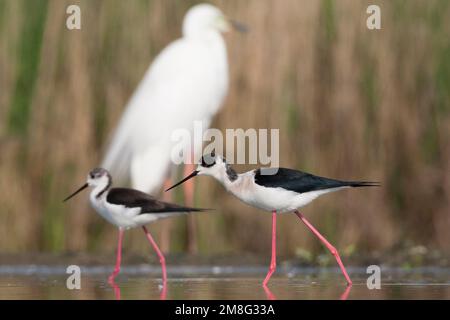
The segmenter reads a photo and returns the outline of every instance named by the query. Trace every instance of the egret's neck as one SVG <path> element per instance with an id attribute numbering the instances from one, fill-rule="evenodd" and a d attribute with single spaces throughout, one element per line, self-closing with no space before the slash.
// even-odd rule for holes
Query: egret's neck
<path id="1" fill-rule="evenodd" d="M 202 30 L 194 29 L 188 29 L 183 31 L 183 37 L 187 39 L 205 42 L 206 43 L 218 43 L 223 44 L 224 40 L 220 32 L 217 31 L 213 29 L 200 29 Z"/>

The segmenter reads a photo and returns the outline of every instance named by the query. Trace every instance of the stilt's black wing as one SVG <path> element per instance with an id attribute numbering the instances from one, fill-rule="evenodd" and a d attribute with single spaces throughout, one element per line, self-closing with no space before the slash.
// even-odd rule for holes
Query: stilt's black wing
<path id="1" fill-rule="evenodd" d="M 123 205 L 129 208 L 140 208 L 141 210 L 140 214 L 151 213 L 183 212 L 203 211 L 206 209 L 200 209 L 180 206 L 178 205 L 160 201 L 156 199 L 150 195 L 140 191 L 132 189 L 126 188 L 113 188 L 109 190 L 106 200 L 110 203 L 118 205 Z"/>
<path id="2" fill-rule="evenodd" d="M 264 187 L 281 188 L 299 193 L 303 193 L 312 191 L 344 187 L 378 186 L 379 184 L 375 182 L 355 181 L 343 181 L 317 176 L 304 172 L 291 169 L 279 168 L 276 174 L 263 174 L 265 169 L 259 169 L 255 170 L 255 183 Z"/>

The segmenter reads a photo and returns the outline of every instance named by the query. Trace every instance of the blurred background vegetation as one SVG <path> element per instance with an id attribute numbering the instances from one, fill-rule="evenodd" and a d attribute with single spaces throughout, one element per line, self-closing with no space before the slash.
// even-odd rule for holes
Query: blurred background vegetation
<path id="1" fill-rule="evenodd" d="M 230 92 L 222 110 L 213 123 L 216 128 L 280 128 L 280 165 L 336 178 L 379 180 L 383 186 L 378 189 L 345 191 L 325 196 L 302 210 L 344 255 L 384 252 L 415 246 L 450 254 L 450 2 L 446 0 L 337 1 L 263 0 L 212 1 L 228 15 L 248 25 L 252 31 L 245 35 L 231 33 L 226 35 L 230 67 Z M 101 219 L 88 205 L 87 194 L 65 205 L 60 201 L 83 182 L 89 169 L 98 165 L 110 134 L 130 97 L 155 55 L 166 45 L 180 35 L 183 15 L 197 1 L 167 0 L 94 0 L 90 1 L 34 0 L 0 0 L 0 253 L 47 251 L 53 252 L 80 251 L 89 252 L 114 251 L 117 236 L 113 227 Z M 270 245 L 271 216 L 247 206 L 228 194 L 213 179 L 197 178 L 196 206 L 217 208 L 215 213 L 198 215 L 199 254 L 268 253 Z M 326 251 L 294 215 L 282 215 L 278 224 L 279 255 L 310 257 Z M 185 252 L 185 218 L 176 218 L 172 231 L 172 252 Z M 126 234 L 125 251 L 148 254 L 149 248 L 140 231 Z M 382 30 L 371 31 L 366 28 L 366 9 L 369 4 L 379 4 L 382 12 Z M 70 4 L 79 4 L 82 12 L 82 30 L 66 30 L 66 7 Z M 158 235 L 160 225 L 156 223 L 149 228 Z M 238 171 L 251 167 L 237 166 Z"/>

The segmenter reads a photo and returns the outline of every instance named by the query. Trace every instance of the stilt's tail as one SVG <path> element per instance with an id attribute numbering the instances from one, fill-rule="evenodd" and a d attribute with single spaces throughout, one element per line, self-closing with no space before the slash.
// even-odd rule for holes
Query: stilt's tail
<path id="1" fill-rule="evenodd" d="M 150 212 L 142 212 L 141 214 L 151 213 L 152 214 L 169 214 L 173 213 L 178 214 L 186 214 L 192 212 L 199 212 L 212 211 L 215 209 L 203 208 L 196 208 L 180 206 L 175 204 L 163 203 L 165 206 L 159 210 L 157 209 Z"/>
<path id="2" fill-rule="evenodd" d="M 176 207 L 178 208 L 172 207 L 174 208 L 167 209 L 168 211 L 153 212 L 149 214 L 155 214 L 160 218 L 169 218 L 175 216 L 185 215 L 191 213 L 196 213 L 208 211 L 212 210 L 214 209 L 195 208 L 179 206 Z M 144 214 L 146 213 L 142 213 L 140 214 Z"/>
<path id="3" fill-rule="evenodd" d="M 346 183 L 348 185 L 346 186 L 355 187 L 371 187 L 378 186 L 382 185 L 378 182 L 360 181 L 350 181 Z"/>
<path id="4" fill-rule="evenodd" d="M 179 212 L 183 212 L 187 213 L 192 212 L 200 212 L 211 211 L 215 209 L 205 208 L 199 208 L 183 207 L 178 208 Z"/>

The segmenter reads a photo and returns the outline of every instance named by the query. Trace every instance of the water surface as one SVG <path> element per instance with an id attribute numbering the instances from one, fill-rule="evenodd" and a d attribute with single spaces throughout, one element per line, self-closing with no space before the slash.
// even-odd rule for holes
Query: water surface
<path id="1" fill-rule="evenodd" d="M 268 288 L 264 289 L 261 285 L 267 267 L 177 266 L 168 267 L 168 281 L 165 290 L 162 285 L 159 266 L 140 265 L 124 267 L 113 286 L 106 281 L 112 266 L 96 266 L 82 267 L 81 290 L 69 290 L 66 286 L 67 275 L 64 266 L 26 265 L 0 266 L 0 299 L 165 299 L 343 299 L 450 299 L 450 269 L 440 268 L 421 268 L 409 270 L 383 268 L 381 289 L 368 290 L 366 283 L 368 276 L 363 268 L 348 268 L 349 273 L 354 283 L 351 288 L 347 288 L 342 274 L 335 268 L 291 268 L 287 270 L 280 270 L 271 279 Z"/>

